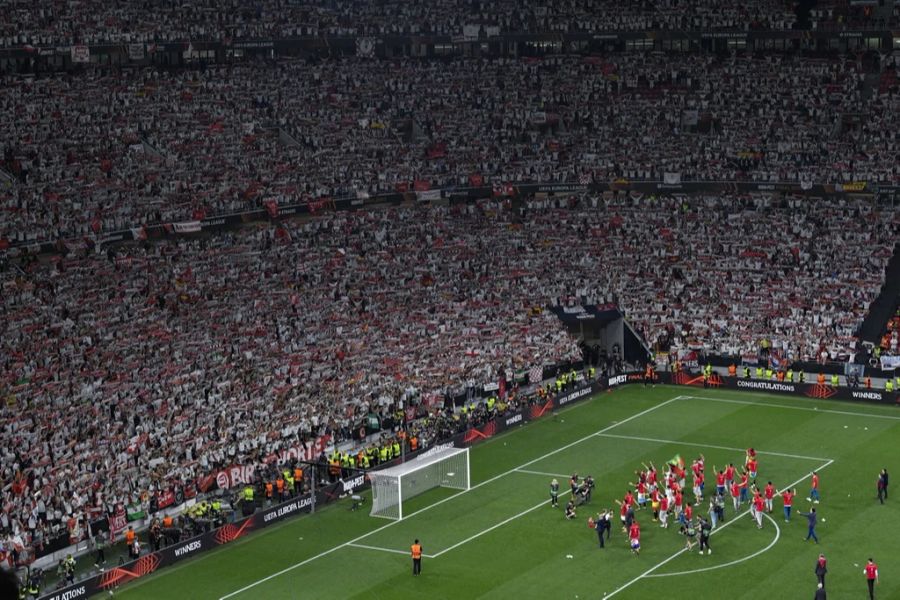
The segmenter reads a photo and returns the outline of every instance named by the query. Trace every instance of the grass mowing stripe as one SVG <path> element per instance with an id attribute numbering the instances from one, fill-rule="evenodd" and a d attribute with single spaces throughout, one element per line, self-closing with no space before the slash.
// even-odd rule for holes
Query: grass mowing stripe
<path id="1" fill-rule="evenodd" d="M 408 515 L 407 519 L 425 512 L 450 500 L 460 495 L 465 494 L 513 473 L 518 469 L 529 466 L 592 438 L 598 433 L 603 433 L 669 404 L 683 398 L 683 396 L 676 396 L 633 415 L 598 431 L 587 435 L 571 443 L 488 479 L 459 493 L 434 503 Z M 378 528 L 297 563 L 223 596 L 218 600 L 226 600 L 320 558 L 328 555 L 344 547 L 357 542 L 397 524 L 402 521 L 393 521 Z"/>
<path id="2" fill-rule="evenodd" d="M 900 421 L 900 416 L 884 415 L 872 413 L 866 413 L 828 409 L 822 409 L 773 403 L 753 401 L 744 401 L 733 399 L 720 398 L 705 396 L 681 396 L 680 399 L 692 399 L 735 404 L 763 406 L 778 408 L 798 410 L 822 413 L 827 413 L 859 417 L 887 419 Z"/>
<path id="3" fill-rule="evenodd" d="M 646 577 L 662 566 L 673 560 L 685 552 L 687 548 L 682 548 L 667 558 L 653 566 L 644 572 L 603 597 L 607 599 L 626 589 L 638 581 Z M 748 509 L 711 533 L 711 536 L 724 529 L 744 516 L 750 513 Z M 812 475 L 808 474 L 798 479 L 784 488 L 777 492 L 780 493 L 787 489 L 789 490 Z M 816 469 L 820 471 L 826 468 L 835 461 L 829 460 Z"/>
<path id="4" fill-rule="evenodd" d="M 568 475 L 538 471 L 523 469 L 516 469 L 516 472 L 537 475 L 547 477 L 557 477 L 568 478 Z"/>
<path id="5" fill-rule="evenodd" d="M 709 448 L 741 452 L 745 452 L 746 449 L 735 448 L 709 444 L 702 444 L 690 442 L 682 440 L 669 440 L 635 436 L 628 436 L 604 433 L 598 433 L 597 436 L 629 440 L 634 440 L 670 444 L 687 445 L 702 448 Z M 819 461 L 819 462 L 831 460 L 823 457 L 814 457 L 769 451 L 755 450 L 759 454 L 764 454 L 788 458 Z"/>
<path id="6" fill-rule="evenodd" d="M 538 509 L 547 506 L 546 500 L 539 503 L 534 506 L 524 510 L 517 514 L 504 520 L 465 539 L 452 545 L 449 547 L 436 553 L 434 556 L 436 558 L 448 552 L 480 537 L 504 525 Z M 572 490 L 565 490 L 558 495 L 564 496 L 570 493 Z"/>

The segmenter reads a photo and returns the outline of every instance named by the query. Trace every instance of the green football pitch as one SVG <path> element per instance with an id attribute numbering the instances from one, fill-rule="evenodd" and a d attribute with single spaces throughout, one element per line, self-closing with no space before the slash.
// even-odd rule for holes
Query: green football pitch
<path id="1" fill-rule="evenodd" d="M 829 598 L 867 598 L 863 566 L 870 555 L 879 565 L 881 578 L 876 598 L 900 598 L 900 522 L 894 493 L 883 506 L 876 501 L 875 480 L 882 467 L 895 474 L 900 443 L 900 412 L 892 407 L 669 386 L 650 388 L 635 385 L 606 393 L 490 439 L 471 449 L 472 488 L 467 491 L 436 489 L 406 503 L 402 522 L 370 517 L 343 500 L 312 515 L 288 521 L 121 587 L 114 595 L 129 600 L 175 598 L 222 600 L 336 598 L 432 599 L 485 598 L 702 598 L 813 598 L 816 585 L 814 565 L 820 551 L 829 559 L 826 586 Z M 600 550 L 595 532 L 587 528 L 587 517 L 621 498 L 642 462 L 653 461 L 658 467 L 677 453 L 688 460 L 703 452 L 709 480 L 712 465 L 743 464 L 744 449 L 752 446 L 759 452 L 759 482 L 799 489 L 794 510 L 807 511 L 810 471 L 820 470 L 819 545 L 806 541 L 806 520 L 795 514 L 790 524 L 784 521 L 779 498 L 761 530 L 751 520 L 744 505 L 738 513 L 726 506 L 726 522 L 713 531 L 711 556 L 686 551 L 676 526 L 661 530 L 647 510 L 636 513 L 642 528 L 642 552 L 633 556 L 616 521 L 608 547 Z M 567 479 L 574 472 L 593 475 L 597 483 L 592 500 L 570 521 L 549 504 L 549 481 L 556 476 L 567 499 Z M 408 546 L 419 537 L 425 552 L 422 575 L 413 578 Z"/>

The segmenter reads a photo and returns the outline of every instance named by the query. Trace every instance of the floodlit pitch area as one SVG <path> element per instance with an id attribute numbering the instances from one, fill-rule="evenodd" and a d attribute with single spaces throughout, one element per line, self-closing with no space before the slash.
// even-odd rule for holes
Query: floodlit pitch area
<path id="1" fill-rule="evenodd" d="M 475 446 L 471 452 L 472 488 L 467 491 L 437 489 L 404 503 L 404 520 L 391 522 L 368 516 L 369 504 L 354 512 L 346 500 L 311 516 L 295 519 L 125 586 L 115 594 L 129 600 L 172 597 L 204 599 L 411 598 L 636 598 L 654 594 L 702 598 L 812 597 L 815 587 L 814 562 L 821 551 L 828 557 L 827 591 L 832 598 L 865 597 L 862 564 L 872 555 L 881 568 L 878 598 L 900 597 L 900 563 L 895 548 L 900 529 L 900 500 L 893 489 L 885 506 L 875 499 L 875 479 L 881 467 L 896 473 L 900 438 L 900 411 L 888 407 L 670 386 L 645 387 L 635 385 L 601 395 Z M 618 509 L 612 499 L 621 498 L 642 461 L 660 465 L 677 453 L 688 461 L 703 452 L 707 461 L 707 491 L 713 489 L 712 465 L 741 464 L 748 445 L 759 451 L 759 483 L 799 489 L 794 511 L 808 509 L 809 474 L 818 468 L 821 479 L 819 546 L 805 540 L 806 520 L 795 514 L 790 524 L 783 521 L 780 498 L 761 531 L 750 521 L 746 503 L 737 514 L 726 504 L 726 522 L 714 531 L 711 556 L 686 551 L 676 525 L 664 530 L 653 522 L 649 509 L 636 513 L 642 528 L 642 553 L 633 557 L 616 521 L 607 549 L 599 549 L 595 532 L 586 527 L 587 517 L 604 508 Z M 568 498 L 568 476 L 593 474 L 597 484 L 591 504 L 579 507 L 576 520 L 565 520 L 561 506 Z M 425 553 L 422 576 L 412 577 L 408 549 L 414 538 L 420 538 Z M 560 482 L 560 508 L 549 507 L 549 481 L 555 476 Z"/>

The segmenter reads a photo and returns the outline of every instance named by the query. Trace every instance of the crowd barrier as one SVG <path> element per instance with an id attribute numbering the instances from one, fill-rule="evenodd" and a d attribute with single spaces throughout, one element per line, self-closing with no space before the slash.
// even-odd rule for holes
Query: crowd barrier
<path id="1" fill-rule="evenodd" d="M 820 399 L 832 399 L 850 401 L 862 401 L 896 405 L 900 403 L 897 391 L 878 390 L 861 387 L 832 386 L 826 384 L 773 381 L 749 378 L 722 376 L 715 373 L 707 383 L 700 374 L 682 373 L 663 373 L 658 376 L 661 383 L 699 387 L 740 390 L 791 395 L 797 397 Z"/>
<path id="2" fill-rule="evenodd" d="M 161 568 L 227 544 L 251 532 L 259 530 L 294 516 L 312 512 L 316 506 L 328 504 L 342 497 L 369 487 L 368 475 L 361 473 L 345 480 L 341 480 L 319 489 L 315 494 L 306 494 L 256 512 L 252 515 L 214 530 L 141 557 L 137 560 L 92 576 L 75 584 L 40 596 L 40 600 L 72 600 L 86 598 L 150 574 Z M 548 398 L 544 402 L 531 404 L 514 412 L 508 412 L 486 423 L 459 433 L 450 438 L 406 456 L 407 461 L 443 448 L 470 446 L 528 422 L 540 419 L 558 409 L 587 399 L 601 391 L 633 383 L 644 383 L 644 372 L 629 372 L 588 382 L 583 381 Z M 706 383 L 698 373 L 657 373 L 655 383 L 684 386 L 756 391 L 791 395 L 805 398 L 876 402 L 895 405 L 900 403 L 897 392 L 857 388 L 835 387 L 813 383 L 796 383 L 725 377 L 715 374 Z M 400 458 L 381 466 L 388 467 L 398 463 Z"/>

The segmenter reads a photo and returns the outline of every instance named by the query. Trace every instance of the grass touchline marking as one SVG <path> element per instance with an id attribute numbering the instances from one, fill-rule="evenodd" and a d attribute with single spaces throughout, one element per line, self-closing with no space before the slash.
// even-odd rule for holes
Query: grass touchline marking
<path id="1" fill-rule="evenodd" d="M 630 440 L 635 440 L 662 443 L 692 446 L 702 448 L 709 448 L 733 451 L 744 453 L 746 449 L 735 448 L 709 444 L 704 444 L 694 443 L 683 440 L 668 440 L 637 436 L 628 436 L 604 433 L 598 433 L 597 436 Z M 830 459 L 822 457 L 814 457 L 769 451 L 755 450 L 759 454 L 763 454 L 795 459 L 812 460 L 820 462 L 830 460 Z"/>
<path id="2" fill-rule="evenodd" d="M 762 514 L 775 526 L 776 534 L 773 540 L 764 548 L 750 555 L 726 563 L 705 567 L 672 573 L 653 573 L 646 576 L 648 578 L 656 578 L 677 576 L 700 573 L 727 567 L 747 561 L 771 549 L 779 541 L 781 532 L 780 527 L 776 521 L 767 513 Z M 717 528 L 710 533 L 712 536 L 719 528 Z"/>
<path id="3" fill-rule="evenodd" d="M 811 412 L 836 414 L 859 417 L 877 418 L 893 420 L 900 420 L 900 416 L 885 415 L 870 413 L 865 413 L 827 409 L 823 409 L 763 402 L 755 402 L 732 399 L 702 396 L 680 396 L 679 399 L 690 399 L 705 400 L 717 402 L 771 407 L 807 411 Z"/>
<path id="4" fill-rule="evenodd" d="M 407 519 L 427 511 L 463 494 L 470 492 L 510 474 L 521 468 L 529 466 L 592 438 L 598 433 L 603 433 L 655 410 L 685 397 L 683 396 L 676 396 L 633 415 L 598 431 L 587 435 L 571 443 L 547 453 L 546 454 L 486 480 L 463 491 L 443 499 L 408 515 Z M 270 575 L 219 598 L 219 600 L 226 600 L 253 588 L 259 585 L 336 551 L 366 538 L 374 534 L 393 526 L 403 521 L 393 521 L 346 542 L 338 545 Z M 582 406 L 589 406 L 591 403 L 583 403 Z"/>
<path id="5" fill-rule="evenodd" d="M 685 552 L 687 548 L 682 548 L 670 556 L 651 567 L 643 573 L 632 579 L 608 594 L 604 594 L 603 598 L 608 599 L 623 590 L 629 587 L 641 579 L 648 576 L 656 570 L 679 556 Z M 751 512 L 747 510 L 713 531 L 710 535 L 713 535 L 724 529 L 744 516 Z M 810 473 L 798 479 L 779 491 L 779 493 L 785 489 L 792 488 L 809 477 Z M 821 470 L 827 467 L 835 461 L 829 460 L 816 470 Z"/>

